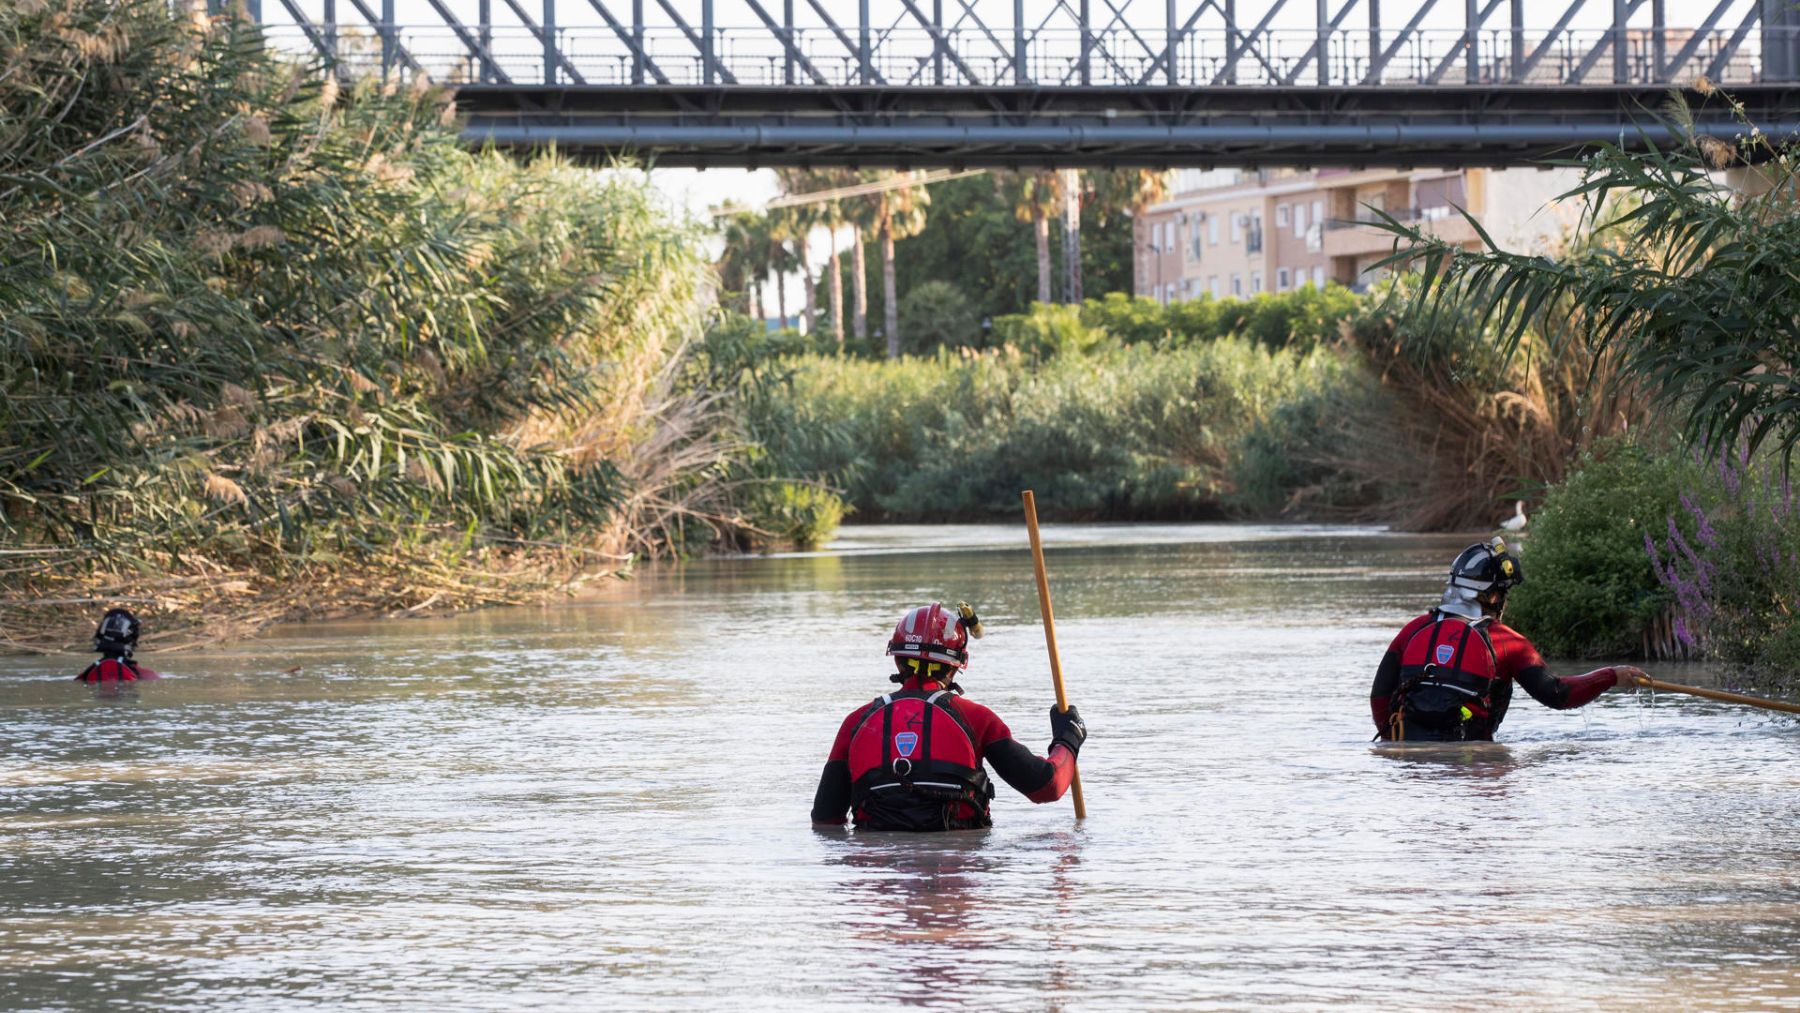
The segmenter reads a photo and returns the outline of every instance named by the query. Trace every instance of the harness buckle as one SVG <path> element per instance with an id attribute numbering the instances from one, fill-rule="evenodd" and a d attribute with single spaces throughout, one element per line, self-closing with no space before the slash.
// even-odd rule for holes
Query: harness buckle
<path id="1" fill-rule="evenodd" d="M 903 779 L 909 777 L 913 769 L 913 765 L 911 761 L 904 757 L 895 757 L 891 763 L 891 767 L 895 775 Z M 903 770 L 901 764 L 905 765 Z"/>

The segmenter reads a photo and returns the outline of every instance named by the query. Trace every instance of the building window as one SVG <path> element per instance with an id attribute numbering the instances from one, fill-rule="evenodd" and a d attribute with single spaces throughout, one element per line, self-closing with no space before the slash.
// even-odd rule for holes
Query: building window
<path id="1" fill-rule="evenodd" d="M 1240 213 L 1233 213 L 1231 217 L 1230 240 L 1234 245 L 1242 241 L 1243 231 L 1245 223 L 1245 216 Z"/>
<path id="2" fill-rule="evenodd" d="M 1165 287 L 1165 296 L 1164 301 L 1166 305 L 1176 301 L 1176 289 L 1175 285 L 1171 283 Z"/>
<path id="3" fill-rule="evenodd" d="M 1277 269 L 1276 282 L 1276 291 L 1284 291 L 1289 287 L 1290 274 L 1289 269 L 1285 267 L 1281 267 Z"/>
<path id="4" fill-rule="evenodd" d="M 1263 280 L 1260 272 L 1252 272 L 1250 276 L 1250 290 L 1253 295 L 1260 294 L 1263 290 Z"/>
<path id="5" fill-rule="evenodd" d="M 1326 284 L 1326 274 L 1324 266 L 1315 266 L 1312 271 L 1313 283 L 1318 289 L 1322 290 Z"/>
<path id="6" fill-rule="evenodd" d="M 1197 262 L 1201 260 L 1203 252 L 1202 233 L 1199 222 L 1195 221 L 1190 227 L 1190 244 L 1191 260 Z"/>
<path id="7" fill-rule="evenodd" d="M 1255 213 L 1249 216 L 1246 249 L 1248 253 L 1256 253 L 1261 252 L 1263 245 L 1263 221 L 1260 213 Z"/>
<path id="8" fill-rule="evenodd" d="M 1162 248 L 1165 251 L 1172 252 L 1175 248 L 1175 225 L 1173 221 L 1165 221 L 1163 225 Z"/>
<path id="9" fill-rule="evenodd" d="M 1209 245 L 1217 245 L 1219 241 L 1219 233 L 1217 216 L 1209 214 L 1206 218 L 1207 230 L 1207 241 Z"/>
<path id="10" fill-rule="evenodd" d="M 1322 227 L 1325 221 L 1324 200 L 1314 200 L 1312 203 L 1312 217 L 1314 225 Z"/>
<path id="11" fill-rule="evenodd" d="M 1277 204 L 1275 212 L 1277 227 L 1286 228 L 1289 223 L 1289 206 L 1285 204 Z"/>
<path id="12" fill-rule="evenodd" d="M 1234 273 L 1231 277 L 1231 296 L 1241 298 L 1243 295 L 1242 276 Z"/>
<path id="13" fill-rule="evenodd" d="M 1222 291 L 1220 277 L 1216 275 L 1211 275 L 1208 280 L 1208 289 L 1212 298 L 1217 299 L 1222 296 Z"/>
<path id="14" fill-rule="evenodd" d="M 1305 237 L 1308 227 L 1308 208 L 1304 203 L 1295 205 L 1294 226 L 1294 235 L 1298 238 Z"/>

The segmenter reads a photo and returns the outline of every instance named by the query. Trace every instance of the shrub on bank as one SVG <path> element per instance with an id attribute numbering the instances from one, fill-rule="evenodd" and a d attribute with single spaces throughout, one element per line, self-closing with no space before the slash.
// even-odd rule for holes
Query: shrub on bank
<path id="1" fill-rule="evenodd" d="M 1693 521 L 1681 508 L 1682 497 L 1700 484 L 1701 470 L 1680 454 L 1654 452 L 1632 442 L 1612 441 L 1584 455 L 1566 480 L 1550 489 L 1544 503 L 1533 512 L 1528 535 L 1520 541 L 1528 581 L 1511 595 L 1507 621 L 1528 633 L 1545 654 L 1576 658 L 1642 657 L 1652 653 L 1676 597 L 1659 579 L 1645 551 L 1645 540 L 1685 528 L 1684 538 L 1693 535 Z"/>
<path id="2" fill-rule="evenodd" d="M 753 400 L 750 432 L 768 454 L 771 473 L 818 476 L 838 487 L 862 518 L 893 520 L 941 520 L 1013 515 L 1021 488 L 1035 488 L 1049 514 L 1096 519 L 1170 519 L 1220 516 L 1231 502 L 1239 446 L 1261 421 L 1302 392 L 1335 384 L 1344 364 L 1330 354 L 1274 351 L 1234 339 L 1176 349 L 1100 347 L 1086 355 L 1068 354 L 1041 360 L 1014 349 L 879 362 L 834 358 L 788 359 L 781 394 Z"/>
<path id="3" fill-rule="evenodd" d="M 1337 339 L 1341 323 L 1361 310 L 1364 300 L 1349 289 L 1333 284 L 1321 290 L 1309 284 L 1283 293 L 1262 293 L 1247 299 L 1200 297 L 1164 305 L 1146 297 L 1114 293 L 1083 303 L 1080 315 L 1082 324 L 1105 332 L 1120 342 L 1174 347 L 1232 336 L 1244 337 L 1272 349 L 1298 347 L 1304 350 Z"/>

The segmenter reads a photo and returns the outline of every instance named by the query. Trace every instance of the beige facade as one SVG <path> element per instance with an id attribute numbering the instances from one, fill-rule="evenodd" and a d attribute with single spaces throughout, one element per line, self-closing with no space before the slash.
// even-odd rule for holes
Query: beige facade
<path id="1" fill-rule="evenodd" d="M 1135 292 L 1165 303 L 1202 296 L 1239 297 L 1335 283 L 1361 289 L 1378 279 L 1371 266 L 1393 251 L 1393 237 L 1365 223 L 1376 220 L 1375 209 L 1463 245 L 1476 246 L 1480 239 L 1458 209 L 1467 209 L 1503 244 L 1539 247 L 1569 223 L 1547 204 L 1574 184 L 1569 171 L 1471 170 L 1336 170 L 1177 174 L 1175 195 L 1148 209 L 1136 219 Z M 1490 192 L 1498 189 L 1506 199 L 1490 202 Z"/>

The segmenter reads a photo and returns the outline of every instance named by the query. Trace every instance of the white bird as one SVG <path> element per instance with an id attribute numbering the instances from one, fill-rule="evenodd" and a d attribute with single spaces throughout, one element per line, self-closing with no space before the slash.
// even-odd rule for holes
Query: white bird
<path id="1" fill-rule="evenodd" d="M 1528 521 L 1524 511 L 1523 501 L 1517 501 L 1515 507 L 1515 514 L 1511 517 L 1504 520 L 1499 524 L 1501 528 L 1508 531 L 1515 532 L 1524 529 Z"/>

